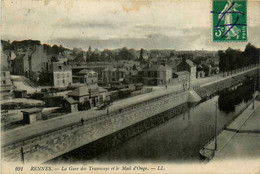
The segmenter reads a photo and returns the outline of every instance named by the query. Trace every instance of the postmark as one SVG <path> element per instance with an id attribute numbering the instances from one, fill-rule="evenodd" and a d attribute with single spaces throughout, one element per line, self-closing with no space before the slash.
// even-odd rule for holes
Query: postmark
<path id="1" fill-rule="evenodd" d="M 212 5 L 213 8 L 211 12 L 212 14 L 212 20 L 213 24 L 212 27 L 212 31 L 213 41 L 247 41 L 247 1 L 245 0 L 213 0 Z"/>

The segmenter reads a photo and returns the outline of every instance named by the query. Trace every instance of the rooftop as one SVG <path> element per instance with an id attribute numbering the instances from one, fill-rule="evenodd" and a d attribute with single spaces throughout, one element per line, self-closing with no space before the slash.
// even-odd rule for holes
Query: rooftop
<path id="1" fill-rule="evenodd" d="M 77 101 L 70 97 L 65 99 L 68 103 L 72 104 L 79 103 Z"/>
<path id="2" fill-rule="evenodd" d="M 178 75 L 182 75 L 189 74 L 189 72 L 187 71 L 181 71 L 177 72 L 174 72 L 174 74 Z"/>
<path id="3" fill-rule="evenodd" d="M 80 96 L 84 96 L 89 95 L 89 91 L 88 93 L 89 89 L 87 86 L 82 86 L 68 93 L 68 96 L 75 96 L 79 97 Z"/>
<path id="4" fill-rule="evenodd" d="M 26 109 L 21 111 L 21 112 L 26 113 L 32 114 L 33 113 L 38 113 L 42 111 L 42 109 L 36 108 L 29 108 L 31 109 Z"/>
<path id="5" fill-rule="evenodd" d="M 61 71 L 70 71 L 71 69 L 69 65 L 65 65 L 62 63 L 54 62 L 53 65 L 53 70 L 54 72 Z"/>
<path id="6" fill-rule="evenodd" d="M 151 65 L 146 67 L 145 69 L 144 67 L 144 71 L 166 71 L 164 70 L 171 68 L 167 65 L 163 66 L 164 65 L 155 64 L 151 64 Z"/>
<path id="7" fill-rule="evenodd" d="M 84 69 L 80 71 L 79 70 L 78 74 L 87 74 L 91 72 L 92 73 L 97 73 L 95 71 L 87 69 Z"/>
<path id="8" fill-rule="evenodd" d="M 17 55 L 15 59 L 15 60 L 22 59 L 24 58 L 25 54 L 19 54 L 21 55 Z"/>
<path id="9" fill-rule="evenodd" d="M 195 65 L 191 60 L 187 59 L 186 62 L 188 64 L 190 65 L 188 66 L 194 67 Z"/>

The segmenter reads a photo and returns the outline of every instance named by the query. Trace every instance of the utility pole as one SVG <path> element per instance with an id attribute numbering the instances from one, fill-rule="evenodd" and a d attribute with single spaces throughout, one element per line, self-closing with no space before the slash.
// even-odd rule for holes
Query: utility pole
<path id="1" fill-rule="evenodd" d="M 109 116 L 109 104 L 107 107 L 107 116 Z"/>
<path id="2" fill-rule="evenodd" d="M 216 102 L 216 106 L 215 119 L 215 151 L 217 151 L 217 124 L 218 110 L 218 101 Z"/>
<path id="3" fill-rule="evenodd" d="M 23 165 L 24 163 L 24 153 L 23 148 L 22 146 L 20 150 L 21 152 L 21 158 Z"/>
<path id="4" fill-rule="evenodd" d="M 190 124 L 190 110 L 189 108 L 188 115 L 188 121 Z"/>
<path id="5" fill-rule="evenodd" d="M 255 105 L 255 94 L 256 88 L 255 90 L 256 86 L 256 80 L 254 78 L 254 85 L 253 98 L 253 104 L 252 108 L 254 111 Z"/>
<path id="6" fill-rule="evenodd" d="M 190 89 L 191 77 L 191 70 L 190 68 L 189 79 L 189 91 Z"/>

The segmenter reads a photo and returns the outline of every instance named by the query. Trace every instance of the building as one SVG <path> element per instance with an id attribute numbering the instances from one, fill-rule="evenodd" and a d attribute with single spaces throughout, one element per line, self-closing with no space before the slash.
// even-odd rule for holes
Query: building
<path id="1" fill-rule="evenodd" d="M 31 57 L 30 53 L 24 53 L 26 54 L 21 54 L 17 56 L 16 57 L 12 62 L 11 65 L 12 69 L 12 73 L 15 75 L 20 75 L 28 77 L 29 75 L 29 57 Z"/>
<path id="2" fill-rule="evenodd" d="M 4 65 L 5 67 L 9 67 L 10 57 L 10 56 L 4 53 L 2 49 L 1 52 L 1 65 Z"/>
<path id="3" fill-rule="evenodd" d="M 50 107 L 61 107 L 63 106 L 63 102 L 64 96 L 58 95 L 52 95 L 54 96 L 49 96 L 43 97 L 45 106 Z"/>
<path id="4" fill-rule="evenodd" d="M 111 62 L 88 62 L 87 65 L 87 69 L 90 69 L 96 72 L 97 74 L 98 72 L 98 80 L 102 80 L 102 71 L 107 68 L 112 68 L 113 66 Z"/>
<path id="5" fill-rule="evenodd" d="M 35 108 L 32 108 L 24 110 L 20 111 L 23 113 L 23 119 L 24 123 L 29 124 L 31 124 L 37 121 L 37 120 L 41 120 L 42 118 L 42 109 Z"/>
<path id="6" fill-rule="evenodd" d="M 126 82 L 131 83 L 140 83 L 142 82 L 143 74 L 142 69 L 140 68 L 135 68 L 137 69 L 130 70 L 128 75 L 126 75 L 125 80 L 126 78 Z"/>
<path id="7" fill-rule="evenodd" d="M 191 60 L 187 59 L 183 59 L 182 62 L 177 65 L 177 72 L 182 71 L 188 71 L 190 74 L 190 80 L 192 81 L 196 79 L 196 66 Z"/>
<path id="8" fill-rule="evenodd" d="M 71 98 L 66 98 L 63 103 L 63 107 L 65 111 L 70 112 L 74 112 L 78 111 L 78 101 L 77 101 L 70 97 Z"/>
<path id="9" fill-rule="evenodd" d="M 103 88 L 96 85 L 92 85 L 90 86 L 82 86 L 68 93 L 68 97 L 70 97 L 77 101 L 78 101 L 78 109 L 81 110 L 86 110 L 91 108 L 97 106 L 102 103 L 106 100 L 107 90 Z"/>
<path id="10" fill-rule="evenodd" d="M 173 72 L 173 78 L 177 78 L 178 79 L 177 82 L 185 82 L 189 81 L 189 72 L 187 71 L 181 71 L 177 72 Z"/>
<path id="11" fill-rule="evenodd" d="M 1 66 L 1 78 L 0 95 L 1 95 L 0 97 L 1 101 L 3 99 L 8 99 L 12 98 L 13 94 L 13 84 L 11 80 L 10 72 L 7 67 L 6 67 L 2 65 Z"/>
<path id="12" fill-rule="evenodd" d="M 17 89 L 13 90 L 13 91 L 15 99 L 16 98 L 23 98 L 27 97 L 27 90 L 22 90 Z"/>
<path id="13" fill-rule="evenodd" d="M 77 73 L 75 74 L 77 75 L 73 75 L 73 83 L 83 83 L 89 85 L 93 84 L 97 84 L 98 80 L 98 73 L 95 72 L 95 71 L 87 69 L 84 69 L 82 70 Z"/>
<path id="14" fill-rule="evenodd" d="M 181 62 L 181 58 L 180 58 L 173 56 L 174 57 L 170 57 L 167 63 L 167 65 L 169 65 L 173 70 L 173 72 L 176 72 L 177 70 L 177 65 Z"/>
<path id="15" fill-rule="evenodd" d="M 38 45 L 40 46 L 36 46 L 28 51 L 22 53 L 17 55 L 14 60 L 13 59 L 11 65 L 12 69 L 12 73 L 16 75 L 21 75 L 26 77 L 35 82 L 38 82 L 40 77 L 40 72 L 42 72 L 45 67 L 47 62 L 48 62 L 48 57 L 46 53 L 45 53 L 42 45 Z"/>
<path id="16" fill-rule="evenodd" d="M 117 81 L 124 80 L 127 74 L 128 75 L 129 73 L 130 72 L 125 69 L 127 68 L 107 68 L 103 70 L 102 71 L 102 81 L 106 82 Z"/>
<path id="17" fill-rule="evenodd" d="M 41 45 L 35 47 L 35 51 L 29 57 L 29 76 L 27 76 L 29 79 L 35 82 L 37 82 L 39 81 L 39 77 L 40 73 L 45 68 L 46 64 L 48 61 L 48 57 L 44 50 L 43 46 Z"/>
<path id="18" fill-rule="evenodd" d="M 167 64 L 168 60 L 168 59 L 164 57 L 160 57 L 157 59 L 157 63 L 164 66 Z"/>
<path id="19" fill-rule="evenodd" d="M 164 65 L 152 64 L 143 69 L 143 83 L 146 85 L 165 85 L 169 83 L 169 82 L 172 78 L 172 68 L 167 65 L 163 66 Z"/>
<path id="20" fill-rule="evenodd" d="M 53 82 L 53 86 L 56 87 L 66 87 L 72 84 L 72 72 L 70 66 L 65 64 L 56 62 L 52 62 L 52 66 Z"/>

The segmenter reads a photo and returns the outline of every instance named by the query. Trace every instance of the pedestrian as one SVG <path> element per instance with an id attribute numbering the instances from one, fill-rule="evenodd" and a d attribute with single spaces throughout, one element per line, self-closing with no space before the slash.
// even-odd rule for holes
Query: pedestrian
<path id="1" fill-rule="evenodd" d="M 82 117 L 81 120 L 82 126 L 84 123 L 84 119 Z"/>
<path id="2" fill-rule="evenodd" d="M 166 88 L 167 90 L 167 85 L 165 86 Z"/>

